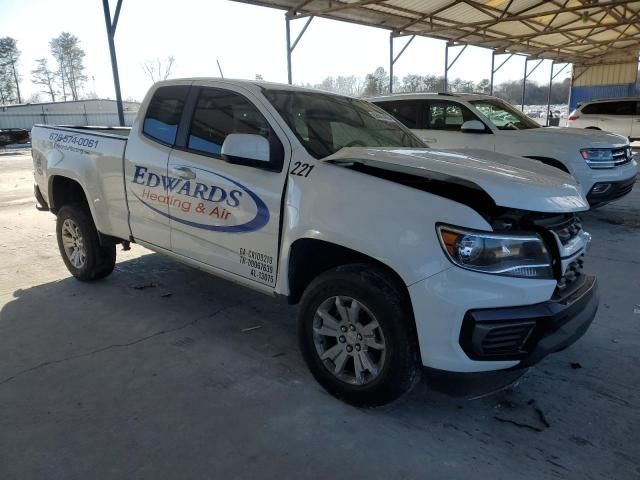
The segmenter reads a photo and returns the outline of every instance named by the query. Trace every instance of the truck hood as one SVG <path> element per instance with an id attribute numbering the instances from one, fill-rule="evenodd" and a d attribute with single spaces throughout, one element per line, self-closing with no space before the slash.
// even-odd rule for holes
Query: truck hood
<path id="1" fill-rule="evenodd" d="M 448 150 L 401 148 L 371 148 L 347 147 L 321 160 L 334 163 L 359 163 L 368 166 L 466 186 L 485 191 L 499 206 L 538 212 L 566 213 L 587 210 L 589 206 L 587 201 L 576 185 L 572 177 L 565 173 L 536 161 L 479 150 Z"/>
<path id="2" fill-rule="evenodd" d="M 547 127 L 543 128 L 536 128 L 521 130 L 508 130 L 502 131 L 499 133 L 517 135 L 518 139 L 550 143 L 551 142 L 560 142 L 565 145 L 568 142 L 574 142 L 577 148 L 589 147 L 594 148 L 602 148 L 623 147 L 629 144 L 628 139 L 620 135 L 599 130 L 561 127 Z"/>

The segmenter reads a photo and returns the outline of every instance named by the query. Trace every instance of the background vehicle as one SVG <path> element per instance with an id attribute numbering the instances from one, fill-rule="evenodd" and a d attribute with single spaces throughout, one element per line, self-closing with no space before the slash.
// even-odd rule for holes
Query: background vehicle
<path id="1" fill-rule="evenodd" d="M 640 140 L 640 97 L 631 97 L 629 98 L 621 98 L 591 101 L 583 103 L 575 110 L 570 115 L 567 120 L 567 126 L 575 128 L 584 128 L 602 130 L 625 136 L 632 140 Z"/>
<path id="2" fill-rule="evenodd" d="M 239 81 L 195 79 L 159 82 L 146 97 L 130 133 L 36 126 L 33 130 L 33 155 L 37 197 L 42 207 L 56 213 L 58 246 L 67 268 L 79 280 L 95 280 L 110 274 L 115 264 L 115 244 L 133 241 L 193 266 L 300 305 L 299 340 L 305 360 L 317 380 L 331 393 L 354 404 L 381 404 L 394 399 L 414 385 L 420 364 L 447 371 L 474 372 L 526 366 L 572 343 L 584 333 L 595 315 L 598 302 L 595 278 L 581 273 L 588 238 L 575 214 L 589 207 L 569 175 L 528 159 L 514 158 L 511 167 L 491 161 L 497 153 L 466 154 L 431 150 L 392 117 L 369 102 L 282 85 Z"/>
<path id="3" fill-rule="evenodd" d="M 628 139 L 618 135 L 590 130 L 586 131 L 564 128 L 544 128 L 508 103 L 491 96 L 471 94 L 403 94 L 386 97 L 374 98 L 373 102 L 395 116 L 429 145 L 438 148 L 456 149 L 461 148 L 484 149 L 506 154 L 531 158 L 571 174 L 577 181 L 592 207 L 599 206 L 628 194 L 633 187 L 637 170 Z"/>
<path id="4" fill-rule="evenodd" d="M 8 129 L 0 129 L 0 146 L 11 145 L 9 144 L 27 143 L 29 140 L 29 131 L 27 130 L 16 128 L 12 128 Z"/>

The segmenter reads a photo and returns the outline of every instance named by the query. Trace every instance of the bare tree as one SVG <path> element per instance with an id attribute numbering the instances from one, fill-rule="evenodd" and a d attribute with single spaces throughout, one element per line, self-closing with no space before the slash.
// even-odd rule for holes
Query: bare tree
<path id="1" fill-rule="evenodd" d="M 25 100 L 25 103 L 29 104 L 33 104 L 42 103 L 42 98 L 41 100 L 40 92 L 36 92 L 32 94 Z"/>
<path id="2" fill-rule="evenodd" d="M 6 75 L 4 70 L 0 69 L 0 104 L 6 104 L 14 102 L 14 85 L 12 80 Z"/>
<path id="3" fill-rule="evenodd" d="M 153 60 L 150 60 L 143 63 L 142 68 L 145 73 L 153 83 L 167 79 L 171 74 L 175 61 L 175 57 L 169 56 L 164 59 L 159 57 Z"/>
<path id="4" fill-rule="evenodd" d="M 0 38 L 0 87 L 3 91 L 0 97 L 4 103 L 12 100 L 14 88 L 17 96 L 17 102 L 22 103 L 19 85 L 19 75 L 16 67 L 21 53 L 18 49 L 16 40 L 11 37 Z"/>
<path id="5" fill-rule="evenodd" d="M 60 79 L 63 91 L 63 96 L 66 102 L 67 88 L 73 100 L 78 100 L 80 91 L 87 78 L 84 72 L 84 62 L 85 52 L 80 46 L 80 40 L 75 36 L 67 32 L 63 32 L 57 37 L 50 41 L 50 45 L 51 53 L 58 64 L 58 70 L 57 75 Z"/>
<path id="6" fill-rule="evenodd" d="M 37 68 L 31 71 L 32 77 L 32 83 L 43 86 L 45 88 L 41 92 L 48 94 L 51 98 L 52 103 L 56 101 L 56 92 L 55 79 L 56 73 L 49 69 L 48 63 L 46 58 L 41 58 L 36 60 Z"/>

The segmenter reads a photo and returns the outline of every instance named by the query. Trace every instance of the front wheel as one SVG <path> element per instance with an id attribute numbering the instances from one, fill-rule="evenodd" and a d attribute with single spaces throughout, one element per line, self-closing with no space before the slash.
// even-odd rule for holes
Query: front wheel
<path id="1" fill-rule="evenodd" d="M 316 380 L 331 394 L 349 403 L 360 406 L 383 405 L 396 399 L 411 389 L 418 379 L 420 370 L 415 335 L 411 326 L 412 318 L 406 296 L 390 275 L 381 268 L 365 265 L 347 265 L 325 272 L 310 284 L 302 298 L 299 320 L 299 340 L 304 358 Z"/>
<path id="2" fill-rule="evenodd" d="M 116 245 L 101 246 L 99 240 L 97 231 L 91 217 L 81 205 L 65 205 L 59 211 L 57 215 L 56 230 L 59 249 L 64 262 L 70 273 L 77 279 L 83 281 L 97 280 L 110 274 L 114 269 L 116 257 Z"/>

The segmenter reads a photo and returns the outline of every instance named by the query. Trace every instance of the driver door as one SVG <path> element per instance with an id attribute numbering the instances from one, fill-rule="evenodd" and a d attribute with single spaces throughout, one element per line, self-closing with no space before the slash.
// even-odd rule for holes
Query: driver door
<path id="1" fill-rule="evenodd" d="M 284 134 L 265 107 L 251 93 L 240 88 L 218 87 L 212 82 L 202 86 L 194 85 L 196 97 L 190 122 L 180 141 L 181 145 L 171 151 L 168 164 L 168 173 L 171 183 L 168 203 L 171 220 L 171 246 L 175 253 L 264 285 L 274 286 L 276 281 L 281 204 L 291 149 Z M 233 133 L 248 134 L 264 136 L 270 143 L 270 163 L 263 166 L 252 166 L 231 163 L 222 158 L 221 152 L 226 136 Z"/>

